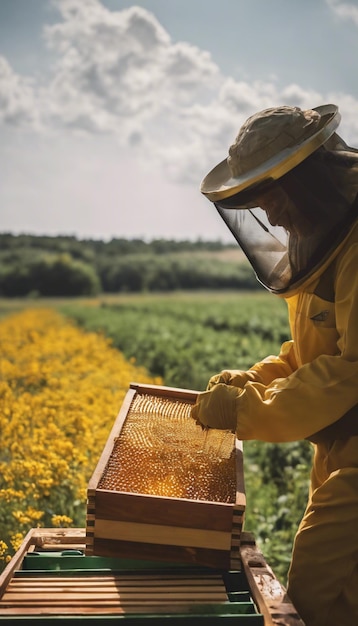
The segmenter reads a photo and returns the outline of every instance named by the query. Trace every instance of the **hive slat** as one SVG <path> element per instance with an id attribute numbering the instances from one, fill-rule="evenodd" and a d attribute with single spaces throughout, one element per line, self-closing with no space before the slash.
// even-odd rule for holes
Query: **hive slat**
<path id="1" fill-rule="evenodd" d="M 242 533 L 241 556 L 242 569 L 238 571 L 227 571 L 188 565 L 178 565 L 141 561 L 91 556 L 84 556 L 85 529 L 45 529 L 37 528 L 31 530 L 16 554 L 0 576 L 0 624 L 24 624 L 51 623 L 53 615 L 65 623 L 72 624 L 74 619 L 92 618 L 96 623 L 117 618 L 144 626 L 149 622 L 157 624 L 208 624 L 218 626 L 223 622 L 246 626 L 304 626 L 283 588 L 257 548 L 253 536 L 246 532 Z"/>

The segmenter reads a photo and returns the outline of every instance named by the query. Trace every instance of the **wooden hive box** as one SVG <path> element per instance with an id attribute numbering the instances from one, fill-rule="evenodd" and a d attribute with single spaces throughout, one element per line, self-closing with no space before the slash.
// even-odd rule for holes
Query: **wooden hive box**
<path id="1" fill-rule="evenodd" d="M 251 533 L 243 532 L 241 539 L 242 571 L 228 571 L 198 566 L 161 563 L 97 556 L 84 555 L 86 537 L 84 528 L 34 528 L 29 531 L 17 552 L 0 575 L 0 624 L 4 626 L 35 625 L 47 626 L 56 623 L 73 626 L 79 622 L 95 625 L 128 622 L 133 626 L 163 625 L 190 626 L 194 624 L 218 626 L 223 623 L 238 626 L 304 626 L 281 584 L 259 550 Z"/>
<path id="2" fill-rule="evenodd" d="M 198 392 L 161 386 L 141 385 L 132 382 L 93 475 L 88 485 L 87 496 L 86 542 L 88 555 L 108 556 L 201 565 L 226 569 L 240 569 L 240 541 L 245 505 L 242 445 L 231 432 L 215 430 L 204 430 L 190 417 L 190 410 L 196 399 Z"/>

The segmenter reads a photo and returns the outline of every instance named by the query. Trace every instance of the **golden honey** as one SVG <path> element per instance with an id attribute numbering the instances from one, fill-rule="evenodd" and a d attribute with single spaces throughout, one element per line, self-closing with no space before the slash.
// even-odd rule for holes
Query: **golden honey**
<path id="1" fill-rule="evenodd" d="M 112 451 L 98 486 L 102 489 L 125 492 L 217 502 L 234 503 L 236 491 L 235 456 L 235 435 L 229 431 L 205 430 L 190 416 L 191 404 L 167 398 L 138 394 L 133 401 L 120 434 L 115 440 Z"/>

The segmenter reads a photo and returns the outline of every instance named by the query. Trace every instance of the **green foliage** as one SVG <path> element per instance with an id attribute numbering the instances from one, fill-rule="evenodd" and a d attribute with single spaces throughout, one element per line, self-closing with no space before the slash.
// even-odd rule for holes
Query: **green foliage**
<path id="1" fill-rule="evenodd" d="M 2 265 L 0 269 L 0 292 L 4 295 L 12 297 L 33 294 L 48 296 L 59 296 L 92 295 L 98 293 L 100 286 L 97 274 L 90 265 L 82 261 L 76 260 L 66 253 L 56 255 L 46 254 L 38 254 L 33 257 L 29 254 L 25 254 L 18 258 L 13 257 L 12 262 Z"/>
<path id="2" fill-rule="evenodd" d="M 130 255 L 114 258 L 116 259 L 103 259 L 99 262 L 98 271 L 104 291 L 109 293 L 148 291 L 169 291 L 187 289 L 259 289 L 260 287 L 250 267 L 245 263 L 227 262 L 210 257 L 188 256 L 181 254 L 152 255 L 148 254 Z"/>
<path id="3" fill-rule="evenodd" d="M 145 253 L 164 254 L 175 252 L 191 252 L 201 250 L 219 251 L 229 247 L 236 248 L 236 244 L 229 246 L 219 241 L 206 242 L 201 240 L 193 241 L 186 240 L 182 241 L 158 239 L 148 242 L 141 239 L 114 238 L 107 242 L 100 240 L 79 240 L 73 236 L 42 236 L 26 234 L 16 235 L 9 233 L 0 233 L 0 250 L 8 252 L 17 251 L 22 251 L 26 249 L 37 250 L 59 253 L 67 253 L 75 258 L 79 258 L 86 261 L 102 255 L 107 256 L 120 256 L 130 254 L 141 254 Z"/>
<path id="4" fill-rule="evenodd" d="M 290 562 L 293 539 L 307 502 L 309 483 L 309 474 L 312 456 L 312 446 L 306 441 L 295 442 L 284 444 L 270 444 L 262 442 L 251 441 L 244 443 L 244 465 L 247 502 L 245 521 L 246 527 L 254 532 L 256 540 L 278 577 L 286 584 L 287 573 Z"/>
<path id="5" fill-rule="evenodd" d="M 104 303 L 101 307 L 67 306 L 61 309 L 86 329 L 101 331 L 113 339 L 114 343 L 126 356 L 145 366 L 151 374 L 162 376 L 166 385 L 201 390 L 205 389 L 209 377 L 223 369 L 246 369 L 269 354 L 277 354 L 281 343 L 289 337 L 286 306 L 281 299 L 262 292 L 253 294 L 238 293 L 206 294 L 181 294 L 162 296 L 124 296 L 112 304 Z M 248 441 L 244 443 L 245 478 L 247 498 L 246 528 L 254 532 L 257 542 L 277 575 L 285 585 L 294 535 L 304 510 L 307 497 L 311 459 L 311 446 L 307 441 L 282 444 L 272 444 Z"/>
<path id="6" fill-rule="evenodd" d="M 261 289 L 248 263 L 236 244 L 229 245 L 216 242 L 181 242 L 158 240 L 149 243 L 139 240 L 114 239 L 109 242 L 89 240 L 80 241 L 73 237 L 38 237 L 27 235 L 0 234 L 0 293 L 5 296 L 20 296 L 36 293 L 40 295 L 89 295 L 100 291 L 112 293 L 126 292 L 167 291 L 186 289 Z"/>

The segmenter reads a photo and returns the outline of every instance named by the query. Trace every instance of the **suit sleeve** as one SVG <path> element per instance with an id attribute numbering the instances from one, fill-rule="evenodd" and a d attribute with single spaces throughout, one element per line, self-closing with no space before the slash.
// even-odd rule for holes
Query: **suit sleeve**
<path id="1" fill-rule="evenodd" d="M 283 347 L 283 354 L 275 359 L 270 356 L 267 363 L 258 364 L 253 368 L 261 378 L 246 384 L 237 406 L 237 436 L 241 439 L 257 439 L 265 441 L 280 442 L 303 439 L 332 424 L 358 403 L 358 271 L 358 244 L 354 243 L 340 259 L 337 268 L 335 283 L 335 309 L 337 336 L 337 351 L 334 355 L 322 353 L 310 362 L 296 368 L 291 343 Z M 277 370 L 278 376 L 269 380 L 273 372 Z M 305 341 L 309 341 L 309 333 L 305 333 Z"/>

